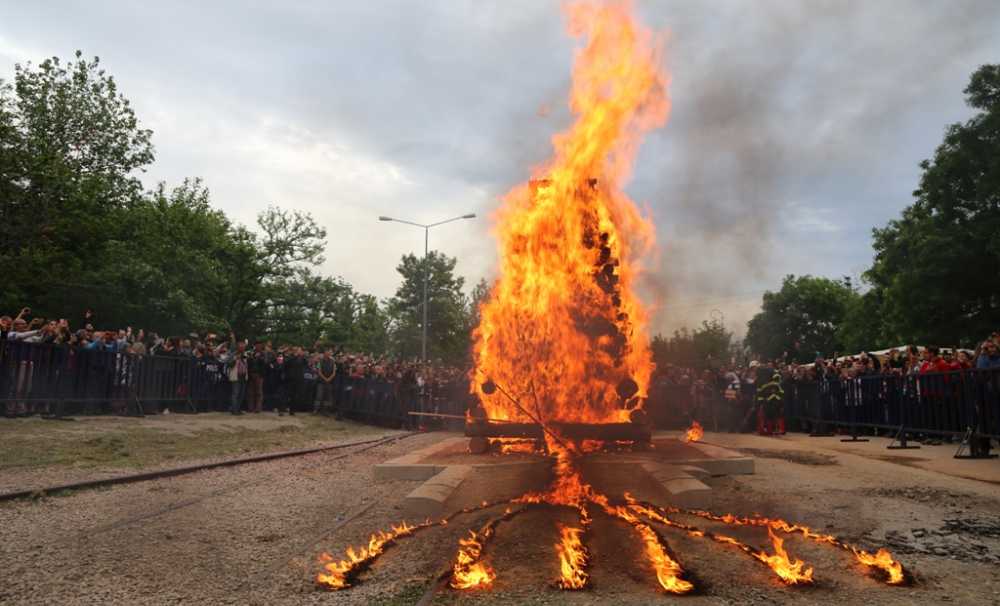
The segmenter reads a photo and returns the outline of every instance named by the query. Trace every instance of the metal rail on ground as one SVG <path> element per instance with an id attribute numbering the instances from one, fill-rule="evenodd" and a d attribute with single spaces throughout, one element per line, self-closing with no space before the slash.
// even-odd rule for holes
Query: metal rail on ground
<path id="1" fill-rule="evenodd" d="M 357 446 L 376 445 L 416 435 L 417 431 L 385 437 L 342 444 L 337 444 L 283 451 L 206 463 L 138 473 L 99 479 L 90 480 L 4 493 L 0 493 L 0 501 L 5 501 L 28 498 L 65 491 L 87 489 L 120 484 L 132 483 L 188 474 L 206 470 L 305 455 Z"/>

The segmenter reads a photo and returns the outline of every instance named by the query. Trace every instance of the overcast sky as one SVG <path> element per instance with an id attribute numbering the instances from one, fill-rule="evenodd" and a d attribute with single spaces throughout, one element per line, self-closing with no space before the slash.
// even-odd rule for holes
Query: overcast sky
<path id="1" fill-rule="evenodd" d="M 395 266 L 403 252 L 422 252 L 423 234 L 416 228 L 376 221 L 383 214 L 426 223 L 473 211 L 481 217 L 431 230 L 431 247 L 457 257 L 459 271 L 470 285 L 495 270 L 496 255 L 488 218 L 502 195 L 550 155 L 549 137 L 570 123 L 566 105 L 574 41 L 567 36 L 557 2 L 533 1 L 200 2 L 0 1 L 0 77 L 10 78 L 14 63 L 71 56 L 75 49 L 100 57 L 153 135 L 157 160 L 143 180 L 177 185 L 186 176 L 202 176 L 216 204 L 241 223 L 252 224 L 258 211 L 270 204 L 309 211 L 329 230 L 325 273 L 342 276 L 361 290 L 389 297 L 398 283 Z M 628 192 L 654 216 L 660 245 L 659 270 L 646 281 L 645 293 L 657 308 L 654 330 L 667 330 L 724 313 L 726 324 L 741 334 L 764 289 L 775 289 L 784 273 L 857 276 L 871 263 L 871 228 L 883 225 L 909 203 L 919 175 L 918 162 L 932 154 L 947 124 L 970 117 L 961 92 L 975 67 L 1000 60 L 1000 3 L 995 0 L 897 0 L 863 1 L 663 0 L 636 3 L 644 23 L 666 34 L 673 109 L 667 126 L 646 138 Z"/>

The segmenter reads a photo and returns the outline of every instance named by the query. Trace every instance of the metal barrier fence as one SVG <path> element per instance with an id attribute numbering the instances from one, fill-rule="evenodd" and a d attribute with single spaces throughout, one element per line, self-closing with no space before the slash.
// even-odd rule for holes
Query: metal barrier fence
<path id="1" fill-rule="evenodd" d="M 889 447 L 907 448 L 907 438 L 914 435 L 935 436 L 959 436 L 975 450 L 975 440 L 1000 439 L 1000 368 L 902 376 L 882 375 L 815 381 L 785 381 L 785 417 L 816 435 L 825 434 L 830 427 L 848 428 L 855 437 L 860 429 L 891 431 L 899 443 Z"/>
<path id="2" fill-rule="evenodd" d="M 190 356 L 136 355 L 127 353 L 84 349 L 60 345 L 6 341 L 0 343 L 0 401 L 8 414 L 39 413 L 55 416 L 113 413 L 135 415 L 155 414 L 166 410 L 191 413 L 229 409 L 232 387 L 222 362 L 214 358 L 197 358 Z M 467 404 L 467 384 L 464 380 L 422 387 L 374 377 L 358 378 L 339 376 L 334 380 L 327 398 L 340 414 L 363 422 L 393 426 L 410 426 L 416 424 L 409 411 L 464 414 Z M 300 380 L 288 381 L 282 384 L 264 379 L 264 409 L 276 409 L 291 405 L 294 410 L 311 410 L 316 401 L 318 380 L 310 372 Z"/>
<path id="3" fill-rule="evenodd" d="M 8 412 L 43 412 L 54 416 L 107 413 L 142 415 L 161 411 L 192 412 L 228 409 L 232 387 L 219 360 L 186 356 L 140 355 L 16 341 L 0 342 L 0 401 Z M 912 435 L 959 436 L 970 446 L 978 440 L 1000 439 L 1000 368 L 904 376 L 882 375 L 815 381 L 784 380 L 784 415 L 793 426 L 822 436 L 831 427 L 847 428 L 855 437 L 861 429 L 892 431 L 900 447 L 907 447 L 906 439 Z M 465 379 L 421 388 L 415 384 L 372 377 L 336 377 L 329 397 L 340 414 L 367 423 L 407 427 L 417 424 L 409 412 L 430 412 L 464 416 L 470 399 Z M 685 423 L 687 417 L 708 421 L 711 430 L 744 428 L 754 405 L 752 389 L 743 389 L 737 401 L 726 401 L 716 389 L 692 390 L 690 386 L 652 385 L 647 409 L 654 425 L 663 428 Z M 279 386 L 265 379 L 263 404 L 268 410 L 292 404 L 299 410 L 312 409 L 318 383 L 313 377 Z M 443 423 L 423 417 L 420 424 Z"/>

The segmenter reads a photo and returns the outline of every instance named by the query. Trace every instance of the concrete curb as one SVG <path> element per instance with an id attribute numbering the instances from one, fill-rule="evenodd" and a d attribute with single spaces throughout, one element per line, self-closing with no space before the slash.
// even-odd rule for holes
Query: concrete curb
<path id="1" fill-rule="evenodd" d="M 736 475 L 754 475 L 755 467 L 754 458 L 720 446 L 698 442 L 688 444 L 705 455 L 705 459 L 694 459 L 678 462 L 704 469 L 713 476 Z"/>
<path id="2" fill-rule="evenodd" d="M 374 476 L 376 481 L 397 480 L 428 480 L 446 469 L 449 465 L 441 464 L 429 464 L 420 462 L 437 453 L 451 449 L 457 444 L 468 442 L 466 437 L 455 437 L 446 439 L 419 450 L 407 454 L 374 466 Z"/>
<path id="3" fill-rule="evenodd" d="M 672 495 L 697 492 L 710 492 L 711 488 L 693 476 L 680 466 L 660 463 L 653 461 L 644 461 L 640 464 L 644 471 L 651 476 L 653 480 L 661 485 Z"/>
<path id="4" fill-rule="evenodd" d="M 472 471 L 472 465 L 451 465 L 427 480 L 407 495 L 403 501 L 402 508 L 407 515 L 420 518 L 427 517 L 437 517 L 443 510 L 444 504 L 465 480 Z"/>

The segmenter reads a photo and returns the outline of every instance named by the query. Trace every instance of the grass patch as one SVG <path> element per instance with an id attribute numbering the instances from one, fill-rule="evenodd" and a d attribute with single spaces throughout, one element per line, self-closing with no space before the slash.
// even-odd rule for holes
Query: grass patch
<path id="1" fill-rule="evenodd" d="M 184 427 L 157 428 L 155 424 L 169 421 L 111 418 L 68 424 L 56 424 L 36 419 L 0 422 L 0 471 L 46 467 L 50 466 L 139 468 L 223 456 L 234 456 L 298 448 L 320 443 L 346 440 L 384 431 L 377 428 L 321 417 L 302 415 L 295 424 L 276 419 L 260 419 L 253 429 L 229 422 L 226 417 L 214 415 L 184 418 Z"/>

